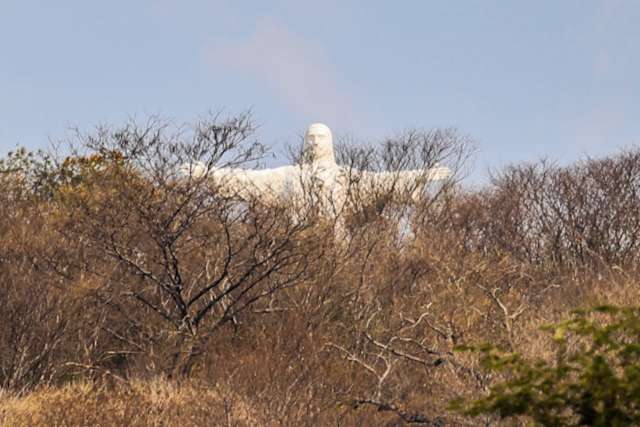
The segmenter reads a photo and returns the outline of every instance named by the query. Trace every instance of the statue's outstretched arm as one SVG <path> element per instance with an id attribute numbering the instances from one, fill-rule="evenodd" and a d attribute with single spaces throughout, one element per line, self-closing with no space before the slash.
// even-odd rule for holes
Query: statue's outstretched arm
<path id="1" fill-rule="evenodd" d="M 287 190 L 288 185 L 295 179 L 296 173 L 299 174 L 297 166 L 285 166 L 277 168 L 261 170 L 251 170 L 235 168 L 227 168 L 213 169 L 211 172 L 211 178 L 225 188 L 244 196 L 254 195 L 263 196 L 282 196 Z"/>
<path id="2" fill-rule="evenodd" d="M 437 166 L 429 169 L 422 170 L 387 171 L 383 172 L 357 171 L 351 170 L 347 171 L 346 178 L 363 190 L 377 191 L 389 191 L 393 190 L 404 191 L 408 190 L 414 198 L 418 197 L 428 183 L 448 179 L 451 175 L 451 170 L 446 167 Z"/>

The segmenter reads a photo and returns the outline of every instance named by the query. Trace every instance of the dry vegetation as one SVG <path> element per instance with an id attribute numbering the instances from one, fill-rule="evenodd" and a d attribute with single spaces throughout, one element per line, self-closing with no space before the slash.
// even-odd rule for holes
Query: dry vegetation
<path id="1" fill-rule="evenodd" d="M 640 247 L 640 152 L 633 149 L 605 159 L 588 159 L 566 168 L 544 162 L 513 166 L 494 176 L 484 190 L 466 191 L 453 180 L 432 186 L 416 201 L 411 188 L 362 189 L 355 175 L 339 218 L 323 215 L 314 197 L 284 205 L 230 195 L 206 175 L 186 178 L 177 172 L 183 164 L 198 160 L 209 168 L 249 164 L 260 155 L 260 147 L 250 141 L 253 129 L 247 116 L 226 120 L 213 118 L 176 130 L 157 120 L 76 136 L 75 151 L 61 159 L 18 151 L 1 163 L 0 226 L 0 421 L 5 425 L 310 425 L 473 425 L 498 423 L 493 418 L 466 418 L 447 409 L 455 397 L 481 397 L 499 378 L 482 370 L 473 354 L 454 351 L 457 346 L 487 342 L 530 356 L 546 358 L 553 355 L 538 326 L 564 318 L 571 309 L 603 303 L 640 306 L 639 274 L 635 265 Z M 407 133 L 385 142 L 379 151 L 343 149 L 341 162 L 369 169 L 427 167 L 439 162 L 460 171 L 469 152 L 468 141 L 450 131 Z"/>

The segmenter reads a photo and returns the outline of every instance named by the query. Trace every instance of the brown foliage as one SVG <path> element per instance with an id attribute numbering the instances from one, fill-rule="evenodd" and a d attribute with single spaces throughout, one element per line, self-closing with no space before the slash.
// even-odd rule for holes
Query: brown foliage
<path id="1" fill-rule="evenodd" d="M 253 128 L 246 115 L 227 121 L 215 117 L 175 130 L 158 120 L 78 136 L 76 150 L 61 159 L 18 152 L 1 162 L 0 229 L 0 300 L 0 416 L 6 425 L 174 425 L 476 425 L 480 422 L 447 412 L 448 403 L 457 396 L 479 396 L 498 379 L 481 370 L 474 356 L 454 351 L 455 347 L 486 341 L 530 355 L 550 357 L 551 353 L 537 331 L 540 324 L 562 318 L 570 309 L 600 302 L 639 304 L 638 272 L 634 265 L 640 244 L 640 155 L 634 149 L 606 159 L 588 159 L 566 168 L 544 162 L 507 167 L 480 191 L 463 190 L 454 180 L 430 186 L 416 198 L 415 185 L 398 182 L 380 188 L 363 188 L 355 175 L 348 190 L 349 200 L 340 217 L 323 216 L 312 206 L 291 206 L 229 193 L 207 174 L 217 166 L 250 164 L 261 151 L 250 140 Z M 468 154 L 468 142 L 451 131 L 409 132 L 387 141 L 382 150 L 343 149 L 342 162 L 368 171 L 428 167 L 440 162 L 460 171 Z M 179 175 L 180 166 L 196 161 L 205 164 L 205 176 Z"/>

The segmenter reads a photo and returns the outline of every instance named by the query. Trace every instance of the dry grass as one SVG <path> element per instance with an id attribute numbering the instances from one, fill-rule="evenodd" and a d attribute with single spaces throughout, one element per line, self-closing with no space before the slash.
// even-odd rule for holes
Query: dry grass
<path id="1" fill-rule="evenodd" d="M 58 387 L 47 387 L 39 389 L 24 396 L 14 396 L 7 393 L 0 394 L 0 421 L 3 426 L 134 426 L 249 426 L 262 424 L 251 411 L 250 405 L 231 394 L 217 389 L 190 384 L 178 385 L 162 380 L 134 381 L 128 384 L 100 385 L 84 382 L 80 382 Z"/>

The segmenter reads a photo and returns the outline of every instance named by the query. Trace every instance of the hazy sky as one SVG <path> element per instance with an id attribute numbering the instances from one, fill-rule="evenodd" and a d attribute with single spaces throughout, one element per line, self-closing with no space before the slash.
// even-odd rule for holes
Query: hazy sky
<path id="1" fill-rule="evenodd" d="M 295 143 L 308 124 L 319 120 L 329 125 L 335 133 L 372 141 L 409 127 L 456 127 L 478 143 L 477 172 L 511 162 L 547 156 L 565 162 L 585 154 L 597 156 L 640 143 L 640 0 L 510 1 L 293 1 L 152 0 L 68 1 L 0 0 L 0 148 L 3 153 L 18 144 L 33 148 L 47 147 L 48 138 L 62 138 L 70 125 L 88 129 L 101 122 L 118 123 L 133 115 L 141 118 L 156 113 L 184 122 L 210 110 L 224 109 L 231 114 L 251 108 L 260 125 L 260 139 L 278 152 L 283 143 Z"/>

